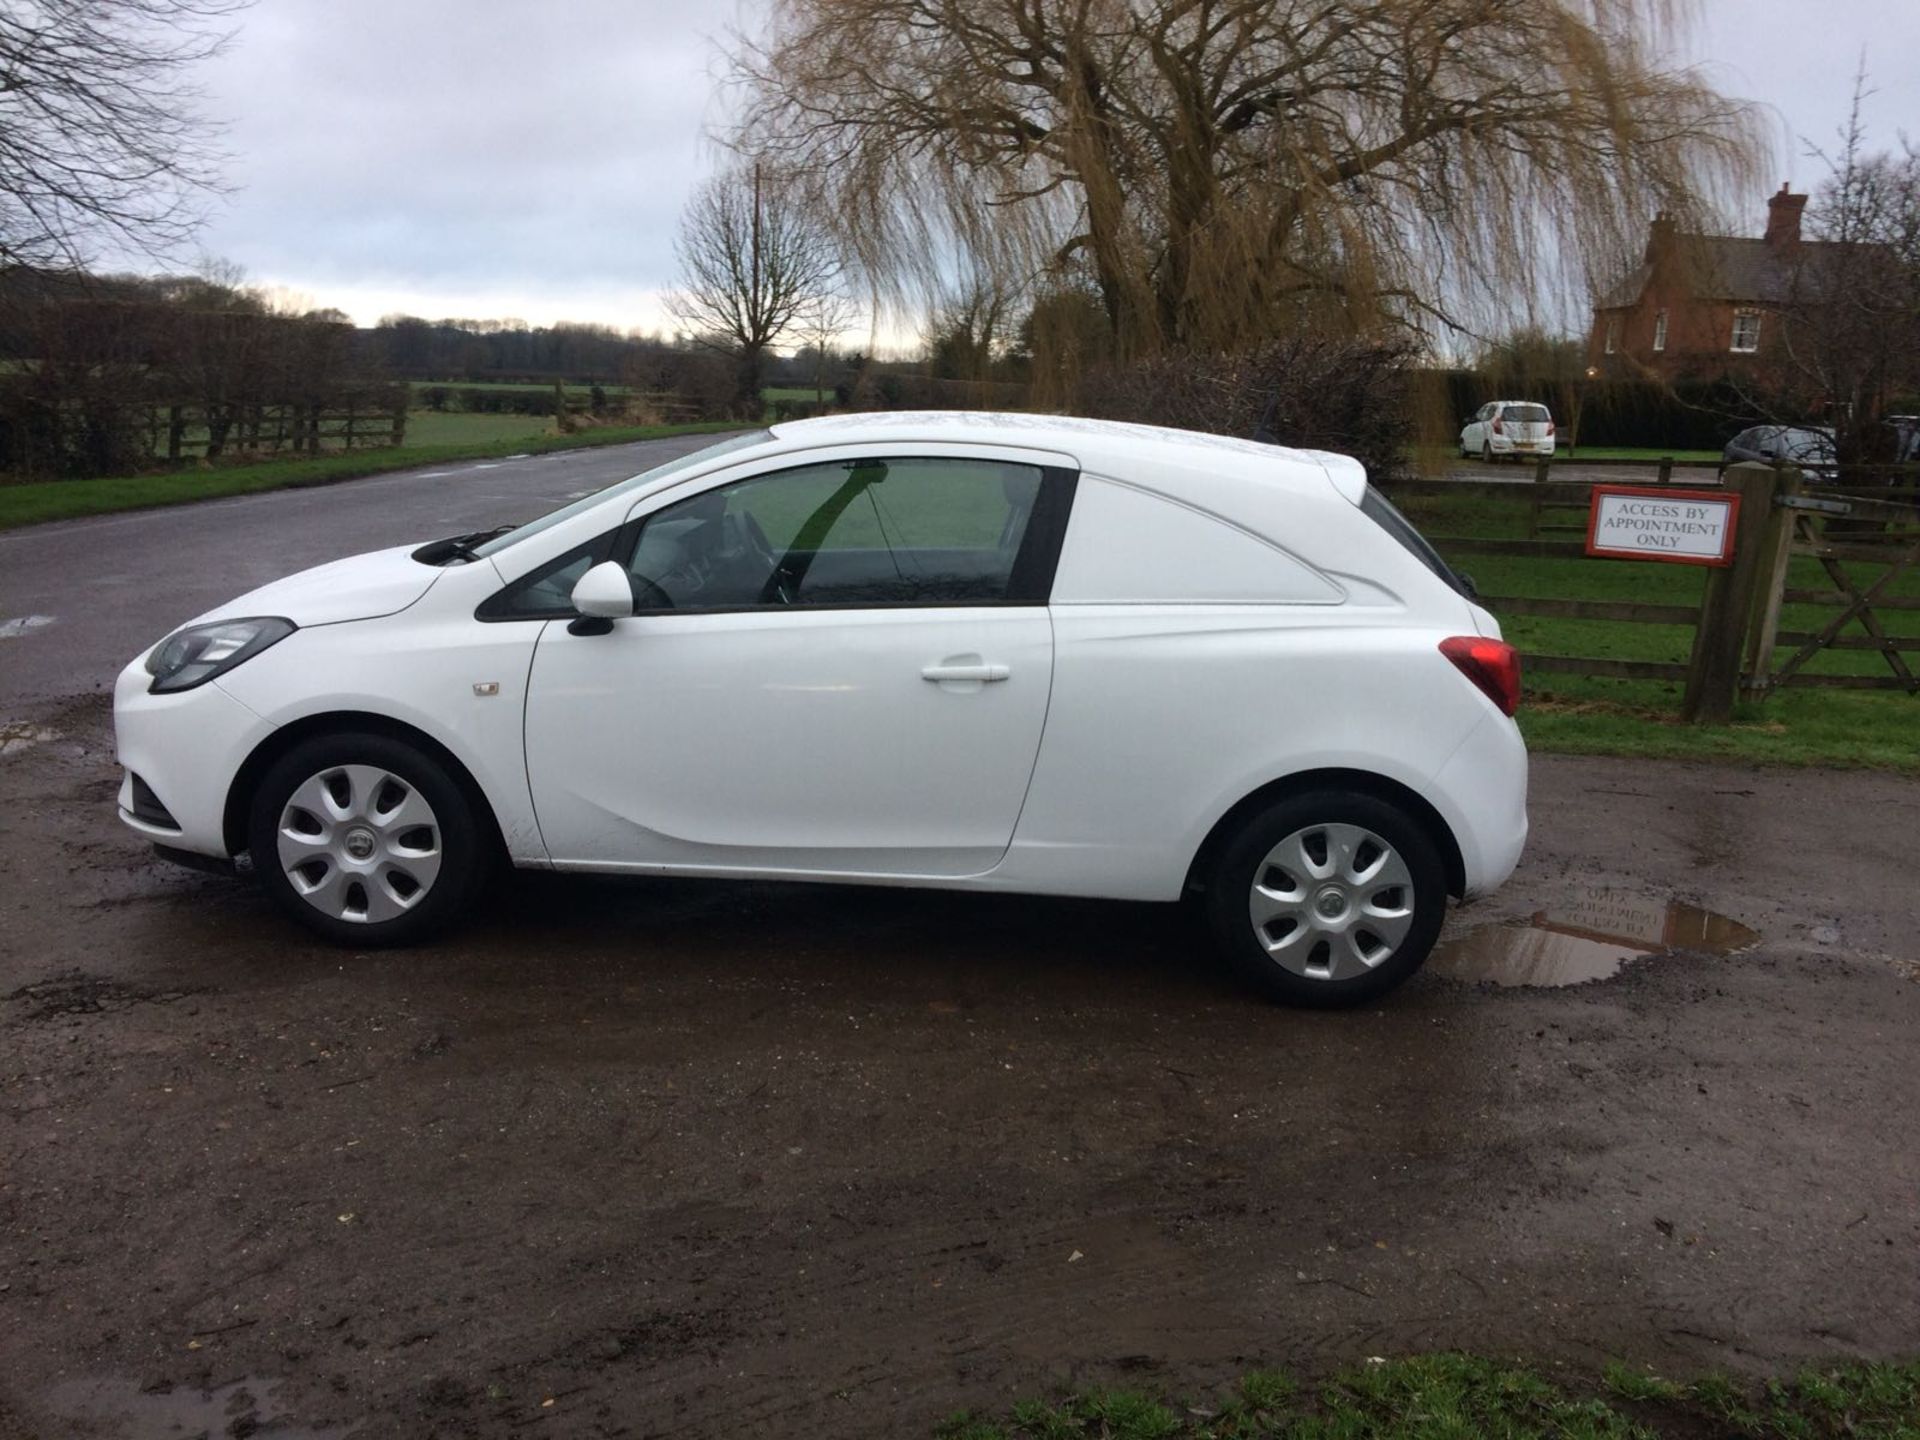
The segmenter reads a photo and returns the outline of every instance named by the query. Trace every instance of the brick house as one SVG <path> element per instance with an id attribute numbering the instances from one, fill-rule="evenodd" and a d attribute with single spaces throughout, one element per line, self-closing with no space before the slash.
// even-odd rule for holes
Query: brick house
<path id="1" fill-rule="evenodd" d="M 1652 222 L 1642 264 L 1596 299 L 1587 362 L 1603 376 L 1616 379 L 1711 380 L 1728 377 L 1769 388 L 1781 378 L 1784 362 L 1784 309 L 1815 282 L 1829 244 L 1801 239 L 1801 219 L 1808 197 L 1783 187 L 1769 199 L 1766 232 L 1757 238 L 1684 234 L 1663 214 Z"/>

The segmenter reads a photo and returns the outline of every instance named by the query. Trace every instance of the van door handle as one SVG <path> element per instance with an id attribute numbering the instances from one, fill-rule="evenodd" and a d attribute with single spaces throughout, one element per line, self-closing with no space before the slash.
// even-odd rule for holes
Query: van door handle
<path id="1" fill-rule="evenodd" d="M 958 682 L 1000 682 L 1009 679 L 1010 671 L 1008 665 L 995 663 L 938 663 L 925 666 L 921 672 L 923 679 L 935 683 Z"/>

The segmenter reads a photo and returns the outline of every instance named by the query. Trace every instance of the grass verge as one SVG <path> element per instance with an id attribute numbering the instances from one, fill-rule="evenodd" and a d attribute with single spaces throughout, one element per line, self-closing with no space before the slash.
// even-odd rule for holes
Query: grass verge
<path id="1" fill-rule="evenodd" d="M 1490 1436 L 1494 1440 L 1648 1440 L 1709 1435 L 1747 1440 L 1920 1440 L 1920 1362 L 1878 1364 L 1811 1370 L 1754 1389 L 1717 1375 L 1685 1384 L 1615 1364 L 1598 1379 L 1549 1379 L 1533 1369 L 1471 1355 L 1439 1354 L 1365 1364 L 1317 1386 L 1303 1386 L 1281 1372 L 1251 1372 L 1227 1396 L 1180 1400 L 1138 1391 L 1085 1391 L 1056 1402 L 1022 1401 L 1006 1416 L 953 1415 L 934 1430 L 939 1440 L 1432 1440 Z"/>
<path id="2" fill-rule="evenodd" d="M 522 436 L 327 455 L 112 478 L 49 481 L 0 486 L 0 530 L 115 511 L 172 505 L 263 491 L 319 485 L 441 463 L 584 448 L 685 435 L 731 431 L 743 428 L 737 421 L 696 424 L 611 427 L 564 435 L 533 437 Z"/>
<path id="3" fill-rule="evenodd" d="M 1593 445 L 1558 449 L 1553 461 L 1611 462 L 1649 465 L 1647 477 L 1649 484 L 1655 477 L 1652 467 L 1663 459 L 1718 463 L 1722 457 L 1720 451 L 1661 447 L 1622 447 Z M 1416 469 L 1427 474 L 1446 473 L 1464 463 L 1478 463 L 1477 459 L 1463 458 L 1456 446 L 1421 445 L 1415 448 L 1412 458 Z M 1530 472 L 1534 464 L 1533 456 L 1521 456 L 1517 464 Z M 1580 478 L 1577 469 L 1569 469 L 1556 478 Z M 1515 464 L 1503 455 L 1498 462 L 1505 467 Z"/>
<path id="4" fill-rule="evenodd" d="M 558 433 L 552 417 L 416 410 L 410 413 L 404 440 L 404 448 L 415 449 L 446 445 L 462 445 L 501 440 L 518 440 L 540 438 Z"/>
<path id="5" fill-rule="evenodd" d="M 1658 462 L 1663 459 L 1718 463 L 1722 458 L 1722 452 L 1717 450 L 1658 447 L 1579 446 L 1562 450 L 1555 458 L 1585 461 Z"/>

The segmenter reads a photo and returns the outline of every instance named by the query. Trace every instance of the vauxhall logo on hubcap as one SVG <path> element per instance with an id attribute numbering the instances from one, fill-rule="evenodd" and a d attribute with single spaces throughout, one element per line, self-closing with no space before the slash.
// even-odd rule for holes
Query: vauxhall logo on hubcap
<path id="1" fill-rule="evenodd" d="M 349 832 L 344 839 L 344 847 L 349 857 L 356 860 L 367 860 L 375 853 L 377 841 L 371 831 L 363 829 L 356 829 Z"/>

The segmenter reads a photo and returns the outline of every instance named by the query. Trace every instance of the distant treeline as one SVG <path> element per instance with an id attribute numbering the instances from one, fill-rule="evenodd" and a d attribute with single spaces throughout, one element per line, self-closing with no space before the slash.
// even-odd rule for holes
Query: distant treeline
<path id="1" fill-rule="evenodd" d="M 544 328 L 510 320 L 426 319 L 408 316 L 386 316 L 372 329 L 361 332 L 364 343 L 395 378 L 424 381 L 622 383 L 633 367 L 672 347 L 660 340 L 603 325 L 563 322 Z"/>
<path id="2" fill-rule="evenodd" d="M 336 312 L 286 313 L 239 287 L 197 278 L 76 277 L 17 269 L 0 273 L 0 471 L 29 476 L 88 476 L 130 473 L 163 459 L 218 458 L 229 452 L 320 449 L 336 432 L 324 422 L 336 414 L 357 419 L 349 444 L 374 443 L 396 424 L 381 418 L 404 406 L 404 391 L 384 384 L 349 323 Z"/>
<path id="3" fill-rule="evenodd" d="M 359 334 L 369 356 L 397 379 L 448 384 L 503 383 L 623 386 L 638 389 L 673 388 L 696 356 L 715 353 L 681 338 L 671 339 L 589 323 L 560 322 L 550 326 L 531 326 L 516 320 L 427 319 L 391 315 Z M 763 378 L 770 385 L 811 385 L 815 371 L 810 352 L 796 356 L 767 356 Z"/>

